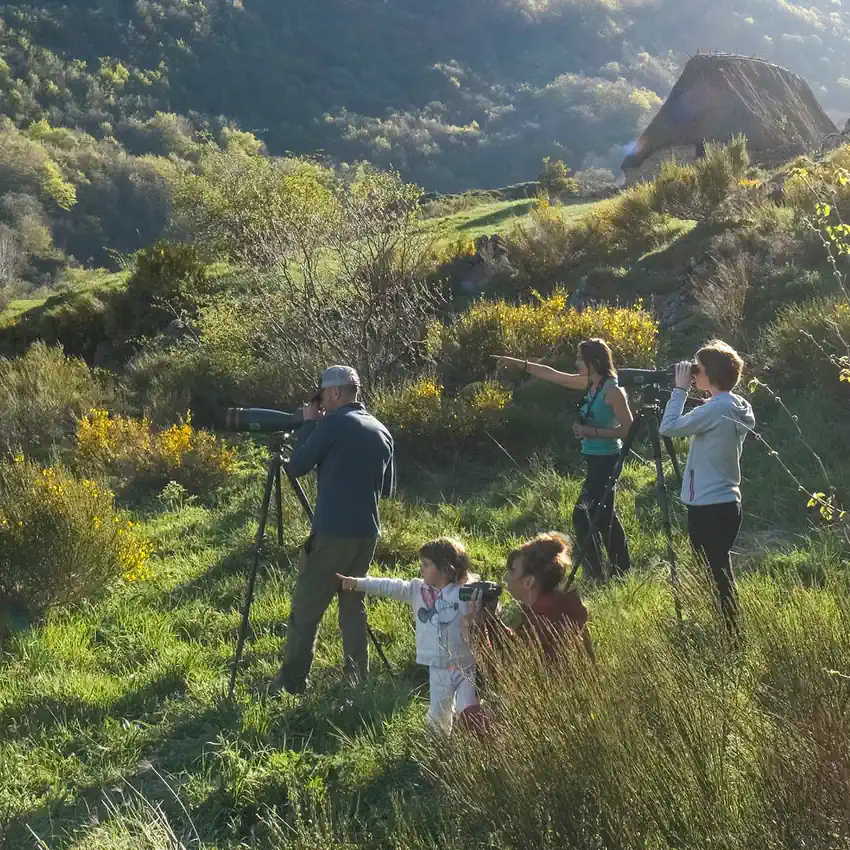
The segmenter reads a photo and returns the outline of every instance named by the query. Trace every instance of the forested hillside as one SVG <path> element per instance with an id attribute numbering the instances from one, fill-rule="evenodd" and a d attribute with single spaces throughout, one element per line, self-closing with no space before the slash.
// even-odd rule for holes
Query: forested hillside
<path id="1" fill-rule="evenodd" d="M 427 188 L 448 191 L 534 179 L 542 156 L 553 154 L 575 166 L 596 162 L 616 166 L 626 145 L 668 92 L 685 57 L 699 49 L 759 54 L 804 75 L 829 110 L 842 122 L 850 110 L 850 16 L 835 0 L 816 0 L 807 6 L 782 0 L 723 0 L 709 4 L 693 0 L 286 0 L 105 0 L 1 5 L 0 109 L 22 127 L 45 117 L 54 126 L 81 127 L 97 138 L 114 137 L 132 153 L 168 153 L 168 139 L 143 124 L 160 110 L 188 116 L 196 128 L 232 122 L 259 135 L 274 153 L 322 151 L 341 161 L 367 158 L 381 166 L 393 165 Z"/>

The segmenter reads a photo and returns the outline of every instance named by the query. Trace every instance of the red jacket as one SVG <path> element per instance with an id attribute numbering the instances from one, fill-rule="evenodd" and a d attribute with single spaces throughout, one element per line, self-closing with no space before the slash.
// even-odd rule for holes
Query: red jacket
<path id="1" fill-rule="evenodd" d="M 533 606 L 522 605 L 523 616 L 515 631 L 509 628 L 497 618 L 490 618 L 489 626 L 494 625 L 496 629 L 486 628 L 487 635 L 498 639 L 509 640 L 519 638 L 539 642 L 547 659 L 554 659 L 558 650 L 570 635 L 580 637 L 592 658 L 592 648 L 586 628 L 588 613 L 576 589 L 572 588 L 567 592 L 557 589 L 539 598 Z"/>
<path id="2" fill-rule="evenodd" d="M 588 613 L 576 588 L 572 588 L 567 592 L 557 589 L 539 598 L 533 606 L 523 606 L 523 617 L 517 628 L 517 632 L 521 637 L 536 635 L 547 658 L 554 658 L 558 648 L 570 632 L 583 638 L 588 617 Z"/>

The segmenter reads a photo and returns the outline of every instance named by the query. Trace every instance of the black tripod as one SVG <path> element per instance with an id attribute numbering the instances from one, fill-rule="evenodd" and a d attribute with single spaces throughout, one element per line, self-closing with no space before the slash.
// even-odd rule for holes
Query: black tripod
<path id="1" fill-rule="evenodd" d="M 673 542 L 669 500 L 663 470 L 662 441 L 671 459 L 676 475 L 681 485 L 682 475 L 671 438 L 662 438 L 659 431 L 662 412 L 656 397 L 647 393 L 642 400 L 641 406 L 637 410 L 603 494 L 595 504 L 588 531 L 584 541 L 574 556 L 572 569 L 564 588 L 569 589 L 590 545 L 596 545 L 595 533 L 603 514 L 602 508 L 611 497 L 622 471 L 624 463 L 640 431 L 642 424 L 646 424 L 652 449 L 656 472 L 656 498 L 660 509 L 667 546 L 667 554 L 670 565 L 670 578 L 677 617 L 681 618 L 677 564 Z"/>
<path id="2" fill-rule="evenodd" d="M 284 442 L 280 438 L 271 445 L 271 457 L 269 462 L 259 524 L 255 542 L 253 558 L 247 584 L 235 655 L 231 665 L 231 674 L 228 693 L 229 699 L 233 697 L 238 670 L 248 633 L 250 608 L 253 601 L 257 574 L 263 550 L 263 545 L 273 489 L 275 494 L 278 545 L 283 545 L 282 480 L 284 473 L 311 523 L 313 519 L 313 510 L 299 481 L 290 474 L 284 458 Z M 388 672 L 392 672 L 388 661 L 374 633 L 367 624 L 368 635 Z"/>

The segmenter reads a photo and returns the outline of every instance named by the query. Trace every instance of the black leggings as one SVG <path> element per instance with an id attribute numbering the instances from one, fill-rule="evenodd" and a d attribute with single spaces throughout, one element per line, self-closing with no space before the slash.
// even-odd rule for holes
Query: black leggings
<path id="1" fill-rule="evenodd" d="M 739 502 L 732 502 L 710 505 L 688 507 L 688 530 L 691 544 L 698 557 L 710 568 L 719 596 L 721 610 L 730 631 L 736 631 L 738 606 L 735 590 L 735 582 L 730 553 L 739 532 L 742 521 L 742 510 Z"/>
<path id="2" fill-rule="evenodd" d="M 595 508 L 602 512 L 592 540 L 587 542 L 585 563 L 587 572 L 592 579 L 599 581 L 604 580 L 605 574 L 601 552 L 601 544 L 607 551 L 614 576 L 622 575 L 630 569 L 630 559 L 626 537 L 621 523 L 615 512 L 613 490 L 604 504 L 597 504 L 603 495 L 608 481 L 618 460 L 618 455 L 585 455 L 587 466 L 587 477 L 573 512 L 573 524 L 579 545 L 585 546 Z"/>

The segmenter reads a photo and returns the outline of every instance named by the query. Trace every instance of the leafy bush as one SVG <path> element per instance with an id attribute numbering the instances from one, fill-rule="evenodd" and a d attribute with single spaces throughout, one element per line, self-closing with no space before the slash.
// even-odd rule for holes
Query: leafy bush
<path id="1" fill-rule="evenodd" d="M 451 324 L 443 328 L 440 355 L 440 369 L 446 383 L 452 386 L 462 386 L 480 378 L 492 370 L 493 362 L 489 355 L 502 354 L 531 359 L 542 358 L 572 366 L 577 345 L 583 339 L 596 336 L 606 339 L 619 363 L 640 366 L 652 363 L 656 352 L 658 323 L 640 304 L 630 308 L 605 306 L 578 311 L 567 307 L 567 295 L 559 290 L 549 298 L 539 299 L 534 303 L 514 305 L 503 302 L 479 301 Z"/>
<path id="2" fill-rule="evenodd" d="M 649 186 L 649 203 L 653 210 L 686 219 L 709 220 L 727 199 L 745 175 L 749 166 L 749 157 L 745 138 L 739 135 L 727 145 L 706 144 L 704 156 L 691 164 L 681 165 L 672 160 L 663 163 L 656 178 Z"/>
<path id="3" fill-rule="evenodd" d="M 511 263 L 517 270 L 519 281 L 525 289 L 537 288 L 544 292 L 548 291 L 561 276 L 569 260 L 572 241 L 574 237 L 574 227 L 565 221 L 558 206 L 550 205 L 548 201 L 539 199 L 524 222 L 513 227 L 507 234 Z"/>
<path id="4" fill-rule="evenodd" d="M 108 294 L 94 289 L 59 293 L 48 298 L 42 305 L 23 314 L 13 322 L 0 329 L 3 351 L 13 354 L 23 350 L 36 341 L 41 341 L 51 345 L 60 345 L 68 355 L 93 360 L 99 343 L 107 337 L 106 320 L 108 308 Z"/>
<path id="5" fill-rule="evenodd" d="M 577 180 L 570 176 L 569 170 L 562 160 L 553 161 L 547 155 L 542 162 L 542 169 L 538 181 L 543 192 L 550 198 L 561 198 L 578 195 L 580 187 Z"/>
<path id="6" fill-rule="evenodd" d="M 108 317 L 107 333 L 114 343 L 121 345 L 134 338 L 153 335 L 161 331 L 174 319 L 183 319 L 196 313 L 199 306 L 212 291 L 212 283 L 207 273 L 207 266 L 201 259 L 196 248 L 190 245 L 161 240 L 136 254 L 134 270 L 127 281 L 126 288 L 111 299 Z"/>
<path id="7" fill-rule="evenodd" d="M 619 265 L 638 258 L 647 252 L 667 243 L 673 234 L 669 218 L 655 210 L 651 204 L 652 184 L 637 184 L 613 199 L 600 203 L 577 223 L 567 224 L 562 217 L 560 208 L 545 201 L 539 202 L 526 221 L 516 226 L 508 235 L 511 261 L 517 270 L 521 287 L 528 291 L 534 288 L 547 293 L 555 283 L 582 266 Z"/>
<path id="8" fill-rule="evenodd" d="M 139 490 L 160 489 L 173 480 L 192 494 L 206 496 L 229 481 L 235 472 L 235 450 L 217 441 L 211 433 L 194 429 L 191 424 L 191 414 L 187 414 L 183 422 L 156 432 L 149 421 L 109 415 L 104 409 L 94 409 L 80 420 L 77 430 L 76 456 L 81 469 L 108 474 L 118 479 L 124 488 Z"/>
<path id="9" fill-rule="evenodd" d="M 23 356 L 13 359 L 0 358 L 0 408 L 3 412 L 0 418 L 0 450 L 7 453 L 19 450 L 27 454 L 43 452 L 73 436 L 78 419 L 103 399 L 103 390 L 82 360 L 66 357 L 61 349 L 37 342 Z"/>
<path id="10" fill-rule="evenodd" d="M 841 146 L 822 162 L 816 162 L 805 157 L 799 158 L 792 163 L 787 178 L 782 185 L 786 202 L 804 216 L 817 217 L 818 208 L 824 201 L 834 206 L 837 216 L 843 221 L 847 220 L 850 209 L 850 146 Z"/>
<path id="11" fill-rule="evenodd" d="M 102 593 L 112 581 L 122 577 L 129 581 L 145 577 L 150 549 L 135 532 L 132 523 L 123 521 L 115 511 L 113 494 L 96 481 L 75 479 L 63 466 L 42 467 L 19 456 L 12 461 L 0 464 L 0 602 L 23 607 L 31 616 L 38 616 L 51 607 L 67 605 Z"/>
<path id="12" fill-rule="evenodd" d="M 850 306 L 842 297 L 814 299 L 800 304 L 791 304 L 765 329 L 761 342 L 761 356 L 782 382 L 804 386 L 815 385 L 831 391 L 846 392 L 849 385 L 839 380 L 841 358 L 850 357 L 846 341 L 850 339 Z"/>
<path id="13" fill-rule="evenodd" d="M 442 387 L 432 378 L 425 377 L 393 389 L 378 391 L 371 396 L 371 406 L 376 415 L 401 440 L 409 444 L 425 438 L 427 447 L 432 450 L 441 442 L 455 443 L 459 440 L 482 437 L 486 430 L 499 430 L 503 424 L 505 411 L 511 400 L 511 391 L 497 382 L 485 381 L 471 385 L 453 398 L 445 396 Z"/>

